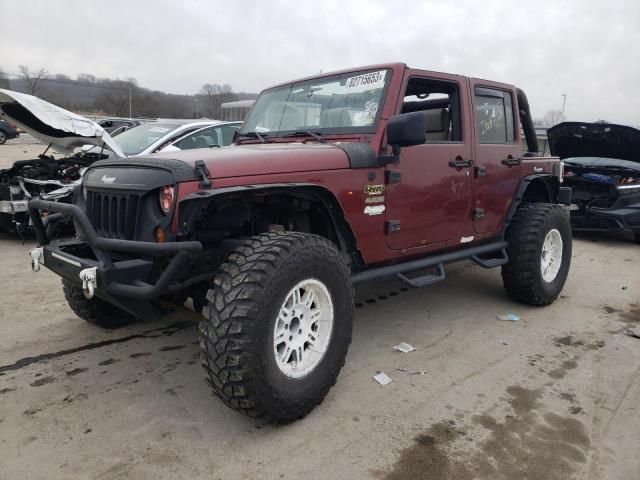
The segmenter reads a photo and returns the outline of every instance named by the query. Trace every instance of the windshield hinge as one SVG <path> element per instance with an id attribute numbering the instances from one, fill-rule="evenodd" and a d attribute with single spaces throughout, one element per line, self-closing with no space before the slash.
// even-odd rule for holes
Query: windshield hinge
<path id="1" fill-rule="evenodd" d="M 379 155 L 378 158 L 378 167 L 385 167 L 386 165 L 393 164 L 398 164 L 399 162 L 399 156 L 395 154 L 391 154 L 393 155 Z"/>
<path id="2" fill-rule="evenodd" d="M 202 181 L 200 182 L 199 186 L 203 188 L 211 188 L 211 182 L 209 176 L 209 172 L 203 160 L 197 160 L 195 163 L 195 174 L 200 177 Z"/>

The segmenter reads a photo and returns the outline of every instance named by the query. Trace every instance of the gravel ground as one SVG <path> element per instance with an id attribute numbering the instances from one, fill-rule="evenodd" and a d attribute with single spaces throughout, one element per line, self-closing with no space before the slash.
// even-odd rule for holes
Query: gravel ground
<path id="1" fill-rule="evenodd" d="M 625 334 L 628 328 L 640 333 L 640 280 L 638 273 L 640 247 L 625 235 L 581 234 L 575 239 L 572 269 L 563 294 L 550 308 L 533 308 L 512 302 L 504 295 L 499 272 L 464 263 L 449 266 L 447 281 L 419 290 L 406 289 L 396 281 L 374 283 L 358 290 L 353 342 L 343 371 L 325 401 L 304 420 L 282 427 L 263 426 L 228 409 L 212 396 L 199 365 L 195 324 L 175 313 L 153 323 L 141 323 L 115 331 L 103 331 L 76 318 L 65 304 L 59 279 L 50 272 L 31 273 L 27 253 L 35 244 L 0 234 L 3 255 L 0 261 L 0 339 L 0 479 L 160 479 L 352 478 L 397 479 L 621 479 L 640 478 L 640 414 L 640 339 Z M 43 152 L 27 135 L 0 147 L 0 166 Z M 383 387 L 371 380 L 378 370 L 386 372 L 394 381 Z M 419 348 L 405 355 L 391 348 L 403 340 Z M 523 318 L 517 322 L 498 321 L 495 316 L 511 311 Z"/>

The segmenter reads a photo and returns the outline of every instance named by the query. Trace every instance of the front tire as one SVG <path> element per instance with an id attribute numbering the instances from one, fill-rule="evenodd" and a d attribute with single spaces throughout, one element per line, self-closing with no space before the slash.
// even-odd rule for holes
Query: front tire
<path id="1" fill-rule="evenodd" d="M 253 237 L 235 249 L 221 266 L 207 295 L 207 304 L 202 312 L 206 320 L 200 323 L 201 360 L 209 381 L 215 393 L 231 408 L 267 422 L 286 423 L 303 417 L 322 401 L 335 382 L 344 362 L 351 339 L 353 311 L 353 289 L 350 278 L 350 271 L 337 248 L 330 241 L 318 236 L 294 232 L 264 234 Z"/>
<path id="2" fill-rule="evenodd" d="M 136 318 L 130 314 L 111 304 L 99 298 L 95 297 L 88 299 L 84 296 L 83 291 L 81 287 L 65 279 L 62 279 L 63 291 L 68 304 L 75 314 L 82 319 L 88 322 L 106 329 L 116 329 L 135 322 Z"/>
<path id="3" fill-rule="evenodd" d="M 640 244 L 640 230 L 634 230 L 634 238 L 636 243 Z"/>
<path id="4" fill-rule="evenodd" d="M 0 131 L 0 145 L 4 144 L 6 142 L 7 138 L 7 136 L 5 132 L 1 130 Z"/>
<path id="5" fill-rule="evenodd" d="M 519 205 L 507 229 L 505 239 L 509 244 L 507 250 L 510 261 L 501 268 L 504 287 L 511 297 L 521 302 L 533 305 L 548 305 L 556 299 L 562 290 L 569 271 L 572 252 L 572 236 L 568 210 L 564 207 L 554 204 L 536 203 Z"/>

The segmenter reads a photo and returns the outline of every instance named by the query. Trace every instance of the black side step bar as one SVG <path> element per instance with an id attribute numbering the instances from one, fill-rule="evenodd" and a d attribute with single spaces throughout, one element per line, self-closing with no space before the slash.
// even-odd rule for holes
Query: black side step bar
<path id="1" fill-rule="evenodd" d="M 413 286 L 424 286 L 444 278 L 443 264 L 470 259 L 482 266 L 489 268 L 500 265 L 508 261 L 505 250 L 508 245 L 506 241 L 501 241 L 446 253 L 381 267 L 373 268 L 352 274 L 352 283 L 356 284 L 372 280 L 396 276 Z M 405 277 L 405 273 L 435 266 L 438 266 L 438 274 L 425 276 L 412 279 Z M 503 256 L 495 259 L 484 260 L 479 256 L 497 252 L 501 252 Z"/>
<path id="2" fill-rule="evenodd" d="M 500 253 L 501 256 L 492 258 L 485 259 L 475 255 L 470 258 L 473 262 L 484 268 L 493 268 L 508 263 L 509 259 L 507 254 L 506 249 L 503 248 Z"/>
<path id="3" fill-rule="evenodd" d="M 437 265 L 438 274 L 425 275 L 420 277 L 410 278 L 401 273 L 398 273 L 397 276 L 402 281 L 415 288 L 419 288 L 444 280 L 446 276 L 443 264 L 441 263 Z"/>

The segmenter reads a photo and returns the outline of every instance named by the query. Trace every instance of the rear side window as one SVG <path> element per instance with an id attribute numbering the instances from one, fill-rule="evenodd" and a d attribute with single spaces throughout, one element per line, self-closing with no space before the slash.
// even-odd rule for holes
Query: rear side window
<path id="1" fill-rule="evenodd" d="M 512 97 L 511 93 L 487 88 L 476 87 L 474 105 L 479 144 L 495 144 L 514 143 L 514 122 Z"/>

